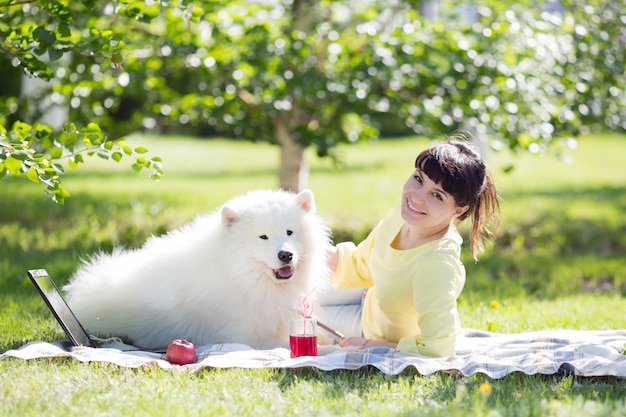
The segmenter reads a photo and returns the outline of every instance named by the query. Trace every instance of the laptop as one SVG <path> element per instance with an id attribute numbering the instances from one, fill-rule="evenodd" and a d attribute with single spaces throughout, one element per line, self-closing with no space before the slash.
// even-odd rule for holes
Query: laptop
<path id="1" fill-rule="evenodd" d="M 75 346 L 80 346 L 97 347 L 96 343 L 92 339 L 81 324 L 65 300 L 57 287 L 45 269 L 36 269 L 34 270 L 28 270 L 28 275 L 49 308 L 63 329 L 70 341 Z"/>

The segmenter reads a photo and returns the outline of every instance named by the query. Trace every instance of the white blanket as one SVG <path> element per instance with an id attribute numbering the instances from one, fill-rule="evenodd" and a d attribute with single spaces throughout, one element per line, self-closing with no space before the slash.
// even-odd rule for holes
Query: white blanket
<path id="1" fill-rule="evenodd" d="M 18 349 L 8 351 L 0 355 L 0 359 L 11 357 L 25 359 L 60 357 L 71 357 L 83 362 L 107 362 L 126 367 L 135 367 L 155 365 L 164 369 L 184 371 L 197 371 L 205 367 L 222 368 L 289 368 L 312 367 L 327 371 L 339 369 L 354 370 L 368 366 L 374 367 L 386 374 L 396 375 L 408 368 L 413 368 L 424 376 L 440 371 L 456 372 L 466 376 L 481 372 L 492 378 L 500 378 L 515 371 L 530 374 L 557 374 L 587 376 L 612 376 L 626 378 L 626 330 L 594 331 L 568 330 L 551 330 L 514 334 L 501 334 L 465 329 L 457 341 L 455 357 L 433 358 L 400 352 L 393 349 L 379 347 L 364 349 L 341 349 L 336 346 L 321 346 L 318 357 L 303 357 L 290 359 L 289 349 L 256 350 L 244 345 L 234 344 L 216 344 L 197 347 L 198 363 L 183 366 L 173 365 L 166 361 L 163 354 L 136 350 L 124 350 L 124 346 L 106 345 L 100 348 L 72 347 L 66 340 L 53 343 L 32 342 Z"/>

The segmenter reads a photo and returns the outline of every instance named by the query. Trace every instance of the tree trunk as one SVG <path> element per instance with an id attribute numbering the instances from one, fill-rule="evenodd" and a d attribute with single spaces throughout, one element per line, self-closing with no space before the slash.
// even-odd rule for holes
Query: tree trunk
<path id="1" fill-rule="evenodd" d="M 281 147 L 281 158 L 279 176 L 279 185 L 282 189 L 295 192 L 299 192 L 308 187 L 308 172 L 309 170 L 305 155 L 306 148 L 298 144 L 294 141 L 284 120 L 280 116 L 273 119 L 276 137 Z"/>

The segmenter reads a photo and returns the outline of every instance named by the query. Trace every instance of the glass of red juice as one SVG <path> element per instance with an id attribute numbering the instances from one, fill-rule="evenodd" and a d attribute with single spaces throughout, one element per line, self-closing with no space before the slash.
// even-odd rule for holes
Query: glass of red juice
<path id="1" fill-rule="evenodd" d="M 289 337 L 291 357 L 292 358 L 303 356 L 317 356 L 316 322 L 314 318 L 301 318 L 292 318 L 289 322 Z"/>

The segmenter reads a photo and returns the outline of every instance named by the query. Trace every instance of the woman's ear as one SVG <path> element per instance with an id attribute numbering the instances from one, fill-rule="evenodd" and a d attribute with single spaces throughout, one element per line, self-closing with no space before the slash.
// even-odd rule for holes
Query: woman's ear
<path id="1" fill-rule="evenodd" d="M 469 210 L 469 205 L 467 205 L 465 206 L 456 208 L 455 213 L 456 217 L 460 217 L 461 216 Z"/>

